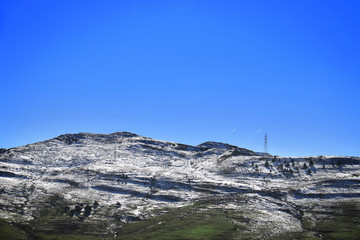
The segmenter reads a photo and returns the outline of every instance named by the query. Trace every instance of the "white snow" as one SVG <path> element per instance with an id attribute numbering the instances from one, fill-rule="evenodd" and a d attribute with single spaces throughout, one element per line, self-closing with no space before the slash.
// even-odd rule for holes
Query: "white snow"
<path id="1" fill-rule="evenodd" d="M 59 193 L 73 203 L 90 203 L 97 201 L 102 206 L 112 206 L 119 202 L 122 209 L 136 216 L 140 216 L 149 209 L 182 206 L 200 198 L 212 197 L 213 193 L 227 195 L 236 193 L 251 194 L 262 194 L 269 197 L 274 193 L 278 198 L 291 203 L 299 203 L 318 200 L 324 198 L 330 200 L 337 197 L 352 198 L 360 198 L 360 185 L 359 158 L 348 158 L 332 156 L 305 158 L 286 158 L 257 155 L 252 151 L 221 143 L 209 142 L 196 146 L 190 146 L 164 141 L 159 141 L 129 133 L 107 134 L 70 134 L 46 141 L 11 149 L 0 155 L 1 205 L 9 208 L 15 204 L 30 205 L 46 195 Z M 295 221 L 292 216 L 276 209 L 276 205 L 257 197 L 257 201 L 251 203 L 257 212 L 263 214 L 262 220 L 264 224 L 275 221 L 279 223 L 279 228 L 284 228 L 289 221 Z M 333 163 L 334 159 L 344 159 L 354 163 L 339 166 Z M 315 165 L 309 167 L 312 173 L 308 174 L 308 169 L 302 169 L 305 162 L 308 166 L 311 159 Z M 17 211 L 1 211 L 0 216 L 15 214 Z M 292 226 L 292 230 L 299 228 L 298 223 Z M 27 207 L 27 214 L 31 215 L 31 207 Z M 267 160 L 269 167 L 264 167 Z M 278 170 L 282 166 L 283 170 Z"/>

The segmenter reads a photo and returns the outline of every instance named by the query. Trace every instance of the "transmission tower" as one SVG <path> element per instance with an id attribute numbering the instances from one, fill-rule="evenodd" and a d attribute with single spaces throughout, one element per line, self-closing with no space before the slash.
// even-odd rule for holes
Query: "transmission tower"
<path id="1" fill-rule="evenodd" d="M 265 133 L 265 139 L 264 152 L 267 153 L 268 153 L 267 139 L 267 133 Z"/>

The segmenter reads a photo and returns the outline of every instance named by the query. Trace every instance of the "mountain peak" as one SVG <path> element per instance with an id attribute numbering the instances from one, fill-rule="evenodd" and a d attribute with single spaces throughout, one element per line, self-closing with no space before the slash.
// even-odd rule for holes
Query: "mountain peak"
<path id="1" fill-rule="evenodd" d="M 237 148 L 239 147 L 225 143 L 213 141 L 208 141 L 203 143 L 199 145 L 198 146 L 198 147 L 209 148 L 225 149 L 229 149 Z"/>
<path id="2" fill-rule="evenodd" d="M 124 138 L 128 138 L 139 137 L 139 135 L 133 133 L 127 132 L 116 132 L 109 134 L 101 134 L 89 133 L 85 133 L 81 132 L 83 133 L 76 133 L 64 134 L 57 137 L 54 139 L 70 144 L 80 142 L 86 139 L 96 140 L 101 141 L 113 139 Z"/>
<path id="3" fill-rule="evenodd" d="M 121 132 L 116 132 L 109 134 L 109 136 L 113 136 L 125 138 L 130 137 L 139 137 L 139 135 L 129 132 L 123 131 L 119 131 Z"/>

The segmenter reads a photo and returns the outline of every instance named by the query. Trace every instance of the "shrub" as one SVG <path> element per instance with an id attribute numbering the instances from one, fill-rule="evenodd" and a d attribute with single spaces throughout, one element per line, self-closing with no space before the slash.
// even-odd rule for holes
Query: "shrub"
<path id="1" fill-rule="evenodd" d="M 91 206 L 87 205 L 85 207 L 84 216 L 86 217 L 90 216 L 92 208 Z"/>
<path id="2" fill-rule="evenodd" d="M 264 166 L 267 168 L 269 168 L 269 163 L 270 162 L 266 161 Z"/>
<path id="3" fill-rule="evenodd" d="M 307 169 L 308 167 L 306 163 L 304 163 L 302 169 Z"/>
<path id="4" fill-rule="evenodd" d="M 93 207 L 94 205 L 94 209 L 98 208 L 99 204 L 97 201 L 95 201 Z"/>
<path id="5" fill-rule="evenodd" d="M 74 211 L 75 215 L 80 215 L 82 208 L 81 206 L 77 205 L 76 204 Z"/>

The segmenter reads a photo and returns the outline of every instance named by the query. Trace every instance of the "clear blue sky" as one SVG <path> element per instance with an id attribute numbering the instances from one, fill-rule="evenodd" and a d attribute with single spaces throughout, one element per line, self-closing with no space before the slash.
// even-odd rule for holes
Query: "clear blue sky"
<path id="1" fill-rule="evenodd" d="M 303 0 L 293 1 L 228 1 L 146 0 L 142 1 L 38 0 L 27 1 L 0 0 L 0 148 L 9 148 L 52 138 L 61 134 L 82 132 L 107 133 L 127 131 L 157 139 L 196 145 L 208 140 L 225 142 L 257 151 L 264 150 L 264 132 L 268 133 L 268 148 L 270 153 L 287 156 L 332 155 L 360 156 L 360 1 Z"/>

